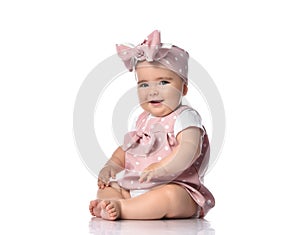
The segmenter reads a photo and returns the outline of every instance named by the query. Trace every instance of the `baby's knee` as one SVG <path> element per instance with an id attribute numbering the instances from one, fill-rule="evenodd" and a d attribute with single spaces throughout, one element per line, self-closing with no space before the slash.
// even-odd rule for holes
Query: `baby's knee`
<path id="1" fill-rule="evenodd" d="M 183 192 L 181 191 L 185 191 L 181 186 L 174 184 L 168 184 L 164 186 L 164 192 L 165 194 L 168 198 L 170 202 L 177 201 L 178 201 L 178 199 Z"/>

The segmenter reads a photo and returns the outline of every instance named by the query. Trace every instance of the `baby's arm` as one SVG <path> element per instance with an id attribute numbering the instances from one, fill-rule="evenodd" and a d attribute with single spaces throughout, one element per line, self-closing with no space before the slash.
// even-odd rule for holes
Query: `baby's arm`
<path id="1" fill-rule="evenodd" d="M 110 179 L 111 178 L 115 179 L 117 173 L 121 172 L 124 169 L 125 165 L 125 154 L 124 150 L 120 147 L 118 147 L 115 151 L 112 156 L 107 162 L 104 166 L 100 171 L 98 177 L 98 187 L 102 189 L 109 185 Z"/>
<path id="2" fill-rule="evenodd" d="M 203 132 L 200 128 L 194 127 L 189 127 L 179 133 L 176 137 L 178 144 L 172 153 L 161 161 L 150 165 L 146 168 L 144 170 L 142 173 L 139 181 L 142 182 L 146 181 L 148 182 L 154 177 L 169 176 L 174 175 L 178 176 L 179 175 L 190 166 L 191 166 L 200 153 L 202 144 L 202 136 Z"/>

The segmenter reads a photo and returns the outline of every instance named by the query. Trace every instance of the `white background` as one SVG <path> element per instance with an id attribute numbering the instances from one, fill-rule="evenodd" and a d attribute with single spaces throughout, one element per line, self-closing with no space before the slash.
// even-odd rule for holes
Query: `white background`
<path id="1" fill-rule="evenodd" d="M 170 42 L 186 49 L 209 73 L 218 87 L 224 102 L 226 113 L 226 139 L 222 154 L 213 170 L 207 175 L 206 184 L 216 196 L 216 206 L 207 216 L 217 234 L 299 234 L 298 222 L 299 206 L 299 130 L 299 82 L 300 42 L 299 28 L 300 16 L 297 1 L 255 1 L 191 1 L 128 1 L 8 1 L 0 3 L 0 111 L 0 153 L 1 159 L 0 168 L 1 196 L 0 204 L 1 234 L 88 234 L 88 224 L 90 217 L 88 210 L 89 200 L 94 198 L 96 190 L 96 180 L 85 167 L 80 159 L 73 139 L 72 118 L 75 99 L 80 86 L 87 75 L 98 63 L 115 53 L 115 43 L 126 42 L 139 43 L 154 29 L 162 30 L 162 42 Z"/>

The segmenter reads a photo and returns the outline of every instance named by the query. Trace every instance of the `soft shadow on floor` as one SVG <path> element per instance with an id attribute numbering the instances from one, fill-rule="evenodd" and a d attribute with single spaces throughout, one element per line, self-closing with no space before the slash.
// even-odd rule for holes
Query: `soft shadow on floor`
<path id="1" fill-rule="evenodd" d="M 167 220 L 131 220 L 109 221 L 103 220 L 100 218 L 93 217 L 90 221 L 89 226 L 89 230 L 91 234 L 96 235 L 130 235 L 134 234 L 151 235 L 199 235 L 215 235 L 215 230 L 211 227 L 209 222 L 203 219 L 189 219 Z"/>

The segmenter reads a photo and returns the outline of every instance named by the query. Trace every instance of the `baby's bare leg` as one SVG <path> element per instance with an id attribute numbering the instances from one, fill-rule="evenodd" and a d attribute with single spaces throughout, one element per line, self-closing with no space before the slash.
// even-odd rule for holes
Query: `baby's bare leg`
<path id="1" fill-rule="evenodd" d="M 130 192 L 120 187 L 116 182 L 112 182 L 110 186 L 103 189 L 98 189 L 97 194 L 97 198 L 102 200 L 105 199 L 115 199 L 113 200 L 121 199 L 125 199 L 130 198 Z"/>
<path id="2" fill-rule="evenodd" d="M 150 219 L 173 218 L 188 218 L 192 216 L 196 213 L 197 209 L 197 205 L 189 195 L 184 188 L 178 185 L 174 184 L 169 184 L 162 186 L 158 187 L 142 195 L 135 198 L 116 200 L 106 200 L 107 210 L 103 204 L 102 210 L 109 214 L 111 213 L 112 216 L 105 216 L 104 220 L 105 219 L 110 219 L 110 220 L 119 218 L 124 219 Z"/>

